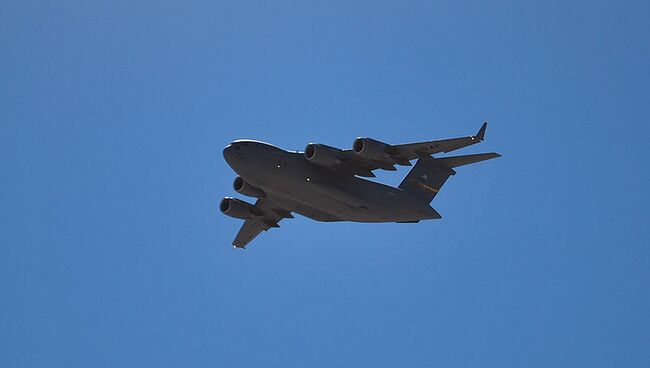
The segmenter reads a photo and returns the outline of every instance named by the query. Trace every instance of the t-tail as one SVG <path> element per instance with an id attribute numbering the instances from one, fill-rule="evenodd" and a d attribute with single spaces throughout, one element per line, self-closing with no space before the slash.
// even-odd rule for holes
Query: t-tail
<path id="1" fill-rule="evenodd" d="M 497 153 L 484 153 L 477 154 L 437 158 L 429 156 L 422 156 L 398 187 L 427 202 L 430 203 L 440 190 L 448 178 L 456 173 L 454 168 L 495 158 L 502 156 Z M 475 137 L 481 142 L 484 138 L 486 125 L 485 122 Z"/>

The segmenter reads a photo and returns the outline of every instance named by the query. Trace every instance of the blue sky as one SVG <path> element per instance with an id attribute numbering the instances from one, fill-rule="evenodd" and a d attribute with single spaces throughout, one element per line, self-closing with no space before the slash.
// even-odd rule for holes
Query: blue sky
<path id="1" fill-rule="evenodd" d="M 650 72 L 649 2 L 391 1 L 355 2 L 222 1 L 154 2 L 98 1 L 37 2 L 8 0 L 0 4 L 0 200 L 0 367 L 68 367 L 177 366 L 206 367 L 459 366 L 463 367 L 646 366 L 650 360 L 650 245 L 648 188 Z M 358 135 L 396 143 L 474 134 L 484 119 L 490 122 L 485 142 L 464 152 L 500 152 L 504 158 L 457 169 L 433 203 L 444 219 L 416 224 L 318 223 L 299 216 L 262 235 L 244 252 L 229 246 L 241 223 L 218 213 L 218 200 L 234 193 L 230 185 L 235 175 L 222 159 L 221 148 L 236 138 L 257 138 L 288 149 L 301 149 L 310 141 L 347 148 Z M 396 186 L 407 171 L 379 174 L 379 180 Z"/>

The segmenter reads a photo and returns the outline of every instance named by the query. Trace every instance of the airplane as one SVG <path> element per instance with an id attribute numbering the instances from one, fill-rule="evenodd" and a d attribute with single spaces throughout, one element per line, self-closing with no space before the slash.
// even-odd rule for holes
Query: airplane
<path id="1" fill-rule="evenodd" d="M 224 197 L 220 203 L 220 211 L 227 216 L 245 220 L 233 243 L 234 248 L 243 248 L 263 231 L 277 227 L 280 220 L 293 218 L 292 212 L 321 222 L 347 221 L 373 223 L 378 222 L 412 223 L 443 218 L 430 204 L 448 178 L 456 173 L 455 168 L 461 166 L 499 157 L 499 153 L 487 153 L 437 158 L 431 155 L 449 152 L 478 143 L 484 140 L 487 123 L 483 124 L 476 135 L 449 139 L 394 145 L 387 144 L 370 138 L 355 138 L 351 149 L 344 150 L 322 144 L 310 143 L 305 147 L 304 152 L 284 150 L 270 144 L 254 140 L 236 140 L 224 148 L 223 154 L 226 161 L 237 174 L 232 186 L 240 194 L 258 199 L 254 205 L 236 198 Z M 397 188 L 361 178 L 375 176 L 373 171 L 378 169 L 396 171 L 395 165 L 413 166 L 405 178 Z M 414 167 L 410 162 L 417 159 Z"/>

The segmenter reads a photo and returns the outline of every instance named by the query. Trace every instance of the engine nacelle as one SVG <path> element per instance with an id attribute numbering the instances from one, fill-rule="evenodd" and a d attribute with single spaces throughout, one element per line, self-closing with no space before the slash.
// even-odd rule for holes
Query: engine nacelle
<path id="1" fill-rule="evenodd" d="M 243 219 L 248 219 L 253 217 L 257 213 L 253 205 L 244 201 L 235 198 L 229 197 L 225 197 L 220 203 L 220 209 L 222 213 L 226 215 L 234 218 Z"/>
<path id="2" fill-rule="evenodd" d="M 245 181 L 239 175 L 234 179 L 233 186 L 235 191 L 243 195 L 257 198 L 264 197 L 265 193 L 260 189 L 251 185 Z"/>
<path id="3" fill-rule="evenodd" d="M 360 156 L 372 160 L 381 161 L 387 157 L 387 149 L 391 146 L 385 143 L 369 138 L 357 138 L 353 144 L 353 151 Z"/>
<path id="4" fill-rule="evenodd" d="M 340 150 L 336 148 L 321 144 L 310 143 L 306 146 L 304 154 L 305 158 L 311 162 L 319 165 L 326 166 L 335 166 L 341 162 L 337 154 Z"/>

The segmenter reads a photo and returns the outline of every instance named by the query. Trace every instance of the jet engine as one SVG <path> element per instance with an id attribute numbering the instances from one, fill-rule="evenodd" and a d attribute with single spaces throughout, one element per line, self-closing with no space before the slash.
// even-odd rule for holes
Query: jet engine
<path id="1" fill-rule="evenodd" d="M 233 186 L 234 190 L 242 195 L 259 198 L 265 196 L 265 193 L 260 189 L 251 185 L 245 181 L 239 175 L 234 179 Z"/>
<path id="2" fill-rule="evenodd" d="M 304 154 L 305 158 L 311 162 L 319 165 L 326 166 L 335 166 L 341 162 L 337 155 L 340 150 L 336 148 L 321 144 L 310 143 L 306 146 Z"/>
<path id="3" fill-rule="evenodd" d="M 252 217 L 257 214 L 255 209 L 253 205 L 244 201 L 235 198 L 229 197 L 225 197 L 220 203 L 220 208 L 221 212 L 228 216 L 235 218 L 242 219 L 248 219 Z"/>
<path id="4" fill-rule="evenodd" d="M 364 158 L 377 161 L 381 161 L 387 157 L 387 151 L 390 147 L 390 145 L 384 143 L 370 138 L 357 138 L 353 144 L 353 151 L 358 155 Z"/>

